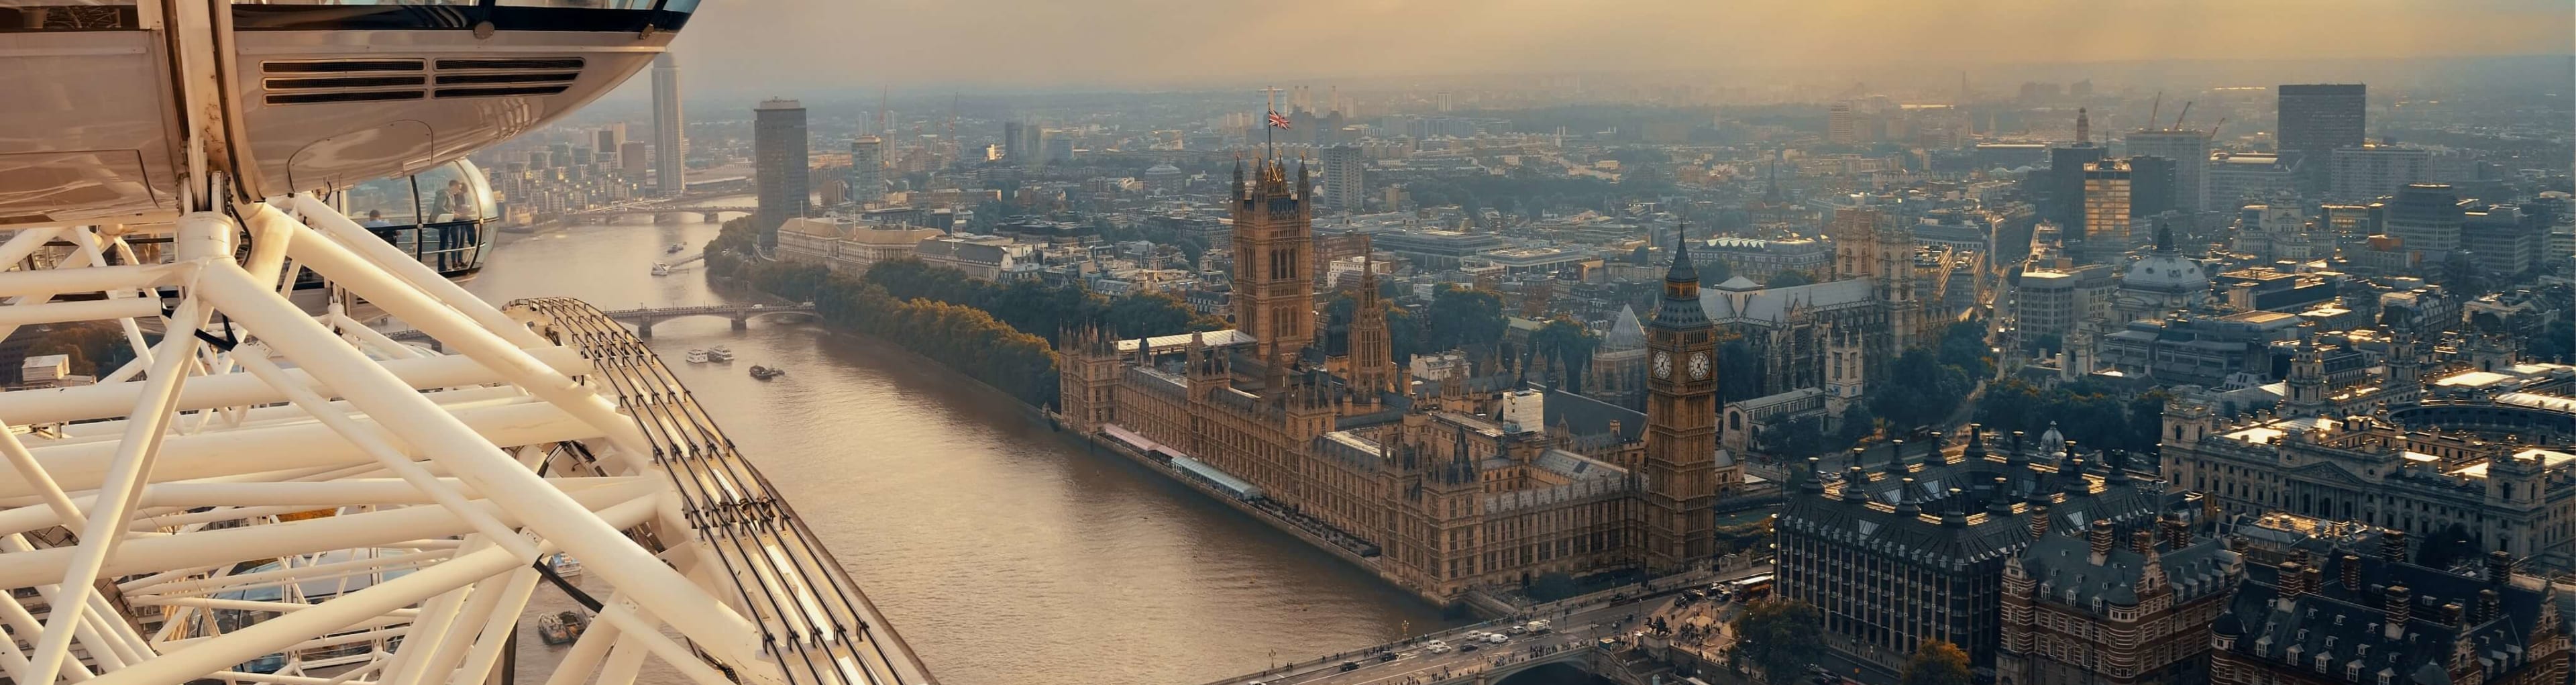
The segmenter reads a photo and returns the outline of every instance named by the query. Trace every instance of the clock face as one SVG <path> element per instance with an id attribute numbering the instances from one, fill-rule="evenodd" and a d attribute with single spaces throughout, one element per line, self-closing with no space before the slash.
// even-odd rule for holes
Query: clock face
<path id="1" fill-rule="evenodd" d="M 1692 353 L 1688 367 L 1691 377 L 1696 380 L 1704 380 L 1708 378 L 1711 370 L 1710 361 L 1707 354 L 1703 352 Z"/>
<path id="2" fill-rule="evenodd" d="M 1656 352 L 1652 361 L 1652 370 L 1655 378 L 1670 378 L 1673 368 L 1673 363 L 1669 352 Z"/>

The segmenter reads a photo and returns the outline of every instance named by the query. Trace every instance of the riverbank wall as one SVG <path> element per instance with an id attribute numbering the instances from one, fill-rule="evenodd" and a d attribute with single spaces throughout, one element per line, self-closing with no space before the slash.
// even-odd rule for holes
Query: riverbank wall
<path id="1" fill-rule="evenodd" d="M 1468 597 L 1445 597 L 1408 585 L 1372 558 L 1323 537 L 1280 512 L 1237 497 L 1184 474 L 1166 462 L 1135 451 L 1101 435 L 1071 435 L 1053 413 L 1040 406 L 1021 401 L 1004 391 L 961 371 L 887 341 L 861 333 L 825 326 L 832 334 L 848 336 L 863 341 L 890 354 L 898 354 L 956 374 L 961 379 L 1010 400 L 1011 405 L 1031 421 L 1041 421 L 1083 445 L 1087 452 L 1113 454 L 1217 503 L 1238 511 L 1337 559 L 1368 572 L 1390 585 L 1447 610 L 1462 609 L 1480 618 L 1491 618 L 1515 613 L 1507 603 L 1495 601 L 1473 601 Z M 777 297 L 738 279 L 716 278 L 724 289 L 766 297 Z"/>
<path id="2" fill-rule="evenodd" d="M 1188 488 L 1210 500 L 1240 512 L 1335 558 L 1367 571 L 1393 586 L 1433 604 L 1448 608 L 1465 608 L 1482 618 L 1503 615 L 1491 606 L 1433 594 L 1407 584 L 1380 565 L 1375 557 L 1365 556 L 1321 536 L 1274 510 L 1262 507 L 1199 480 L 1189 477 L 1171 465 L 1100 435 L 1073 436 L 1084 443 L 1090 452 L 1116 455 Z"/>

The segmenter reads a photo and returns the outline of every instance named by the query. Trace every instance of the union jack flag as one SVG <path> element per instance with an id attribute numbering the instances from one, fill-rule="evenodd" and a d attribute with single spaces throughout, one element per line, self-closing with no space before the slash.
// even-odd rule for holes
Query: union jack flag
<path id="1" fill-rule="evenodd" d="M 1290 120 L 1285 116 L 1273 110 L 1268 112 L 1268 126 L 1284 130 L 1292 128 Z"/>

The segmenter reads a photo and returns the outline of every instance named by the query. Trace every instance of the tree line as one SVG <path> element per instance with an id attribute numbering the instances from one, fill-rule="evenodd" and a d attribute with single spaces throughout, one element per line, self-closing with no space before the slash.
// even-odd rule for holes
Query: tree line
<path id="1" fill-rule="evenodd" d="M 744 219 L 729 221 L 705 249 L 706 273 L 712 278 L 734 278 L 777 296 L 814 303 L 826 326 L 887 341 L 941 363 L 1035 406 L 1052 406 L 1058 399 L 1059 374 L 1053 340 L 1066 327 L 1088 324 L 1107 325 L 1124 337 L 1164 335 L 1216 327 L 1211 320 L 1191 314 L 1186 305 L 1165 294 L 1143 294 L 1114 300 L 1072 288 L 1025 282 L 1004 285 L 975 280 L 961 272 L 907 259 L 877 264 L 865 278 L 836 273 L 821 265 L 764 261 L 748 257 L 757 234 Z"/>

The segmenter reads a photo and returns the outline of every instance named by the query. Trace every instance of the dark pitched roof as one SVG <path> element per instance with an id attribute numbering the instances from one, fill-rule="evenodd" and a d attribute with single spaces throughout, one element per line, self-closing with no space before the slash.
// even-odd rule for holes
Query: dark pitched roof
<path id="1" fill-rule="evenodd" d="M 2339 555 L 2319 560 L 2321 586 L 2283 600 L 2281 568 L 2252 564 L 2219 626 L 2239 631 L 2229 650 L 2258 661 L 2312 671 L 2319 654 L 2328 658 L 2328 673 L 2340 677 L 2357 659 L 2364 682 L 2375 681 L 2382 672 L 2399 681 L 2430 685 L 2451 681 L 2446 666 L 2454 648 L 2465 640 L 2474 656 L 2486 662 L 2487 679 L 2492 682 L 2530 665 L 2536 656 L 2525 652 L 2530 636 L 2550 612 L 2555 590 L 2547 585 L 2498 584 L 2412 564 L 2360 555 L 2356 586 L 2343 583 L 2346 561 Z M 2387 634 L 2389 589 L 2398 585 L 2409 589 L 2409 617 L 2395 638 Z M 2497 591 L 2500 613 L 2484 622 L 2472 621 L 2481 590 Z M 2463 608 L 2459 626 L 2444 622 L 2442 606 L 2455 602 Z"/>
<path id="2" fill-rule="evenodd" d="M 1609 433 L 1611 422 L 1616 421 L 1620 438 L 1623 442 L 1641 440 L 1648 420 L 1644 413 L 1560 389 L 1549 390 L 1544 398 L 1543 423 L 1550 428 L 1565 426 L 1575 435 L 1595 435 Z"/>
<path id="3" fill-rule="evenodd" d="M 2099 566 L 2090 561 L 2090 539 L 2070 533 L 2048 535 L 2032 543 L 2015 560 L 2037 585 L 2038 600 L 2100 614 L 2102 605 L 2133 606 L 2138 602 L 2136 591 L 2140 581 L 2149 571 L 2149 557 L 2136 551 L 2125 539 L 2117 541 Z M 2242 573 L 2241 557 L 2218 539 L 2210 539 L 2181 549 L 2157 552 L 2153 567 L 2173 591 L 2176 604 L 2190 602 L 2234 590 L 2236 574 Z"/>

